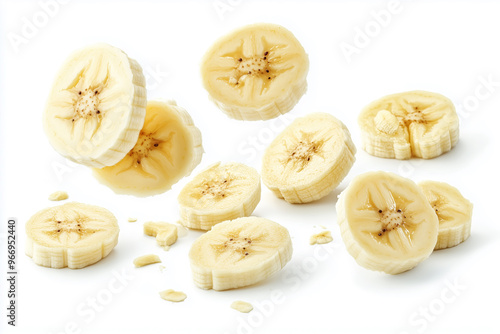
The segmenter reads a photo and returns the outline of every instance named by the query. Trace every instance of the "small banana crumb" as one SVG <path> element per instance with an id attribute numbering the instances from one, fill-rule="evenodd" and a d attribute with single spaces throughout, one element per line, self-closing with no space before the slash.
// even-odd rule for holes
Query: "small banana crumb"
<path id="1" fill-rule="evenodd" d="M 171 289 L 169 289 L 167 290 L 161 291 L 159 294 L 162 299 L 173 302 L 179 302 L 184 301 L 187 297 L 188 296 L 184 293 L 179 291 L 175 291 Z"/>
<path id="2" fill-rule="evenodd" d="M 68 199 L 69 197 L 67 193 L 68 192 L 62 191 L 57 191 L 49 195 L 48 199 L 51 201 L 59 201 Z"/>
<path id="3" fill-rule="evenodd" d="M 164 251 L 168 251 L 170 248 L 170 246 L 166 245 L 168 246 L 164 246 L 162 247 Z"/>
<path id="4" fill-rule="evenodd" d="M 317 234 L 312 235 L 310 238 L 310 245 L 319 244 L 325 244 L 330 242 L 334 240 L 333 239 L 330 231 L 324 231 Z"/>
<path id="5" fill-rule="evenodd" d="M 162 272 L 164 271 L 166 267 L 162 265 L 159 265 L 159 269 L 161 273 Z"/>
<path id="6" fill-rule="evenodd" d="M 129 219 L 128 217 L 128 222 L 136 222 L 137 220 L 137 218 L 134 218 L 130 217 Z"/>
<path id="7" fill-rule="evenodd" d="M 253 310 L 253 306 L 249 303 L 244 301 L 235 301 L 231 304 L 231 308 L 232 308 L 242 313 L 248 313 Z"/>
<path id="8" fill-rule="evenodd" d="M 160 258 L 156 255 L 152 254 L 148 254 L 148 255 L 141 256 L 136 258 L 133 262 L 136 268 L 137 267 L 141 267 L 152 264 L 157 263 L 161 263 L 161 262 Z"/>

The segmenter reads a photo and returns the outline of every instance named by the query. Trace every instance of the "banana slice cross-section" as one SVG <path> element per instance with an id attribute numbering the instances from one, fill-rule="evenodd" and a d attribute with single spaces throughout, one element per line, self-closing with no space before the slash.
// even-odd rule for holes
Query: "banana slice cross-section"
<path id="1" fill-rule="evenodd" d="M 26 254 L 31 257 L 37 265 L 54 268 L 62 268 L 67 267 L 73 269 L 82 268 L 93 264 L 107 256 L 116 245 L 118 241 L 119 228 L 115 216 L 106 209 L 96 206 L 72 202 L 62 205 L 48 208 L 38 212 L 30 218 L 26 225 L 27 238 L 26 243 Z"/>
<path id="2" fill-rule="evenodd" d="M 389 172 L 367 172 L 356 177 L 340 195 L 336 207 L 342 237 L 348 251 L 355 259 L 359 265 L 371 270 L 382 271 L 389 274 L 397 274 L 411 269 L 424 260 L 432 253 L 437 241 L 439 223 L 435 213 L 421 189 L 412 181 Z"/>
<path id="3" fill-rule="evenodd" d="M 453 247 L 463 242 L 470 236 L 471 230 L 471 224 L 473 205 L 470 201 L 464 198 L 458 189 L 444 182 L 428 181 L 423 181 L 418 184 L 423 191 L 428 200 L 438 217 L 439 221 L 439 231 L 438 238 L 435 250 Z"/>
<path id="4" fill-rule="evenodd" d="M 363 109 L 358 119 L 362 134 L 362 146 L 365 151 L 374 156 L 386 158 L 407 159 L 414 157 L 429 159 L 436 157 L 452 149 L 458 141 L 459 135 L 459 120 L 453 104 L 449 99 L 439 94 L 425 91 L 410 91 L 386 96 L 371 103 Z"/>
<path id="5" fill-rule="evenodd" d="M 264 183 L 277 197 L 282 198 L 291 203 L 305 203 L 317 200 L 329 194 L 347 175 L 355 160 L 356 149 L 351 139 L 350 134 L 346 126 L 332 115 L 325 113 L 312 113 L 305 117 L 298 118 L 274 139 L 264 154 L 262 168 L 262 178 Z"/>
<path id="6" fill-rule="evenodd" d="M 51 90 L 43 118 L 45 131 L 50 142 L 57 152 L 71 160 L 92 167 L 101 167 L 113 165 L 120 161 L 135 144 L 144 121 L 146 106 L 146 98 L 145 79 L 140 65 L 119 49 L 106 44 L 99 44 L 79 50 L 73 53 L 59 71 Z"/>
<path id="7" fill-rule="evenodd" d="M 148 196 L 163 193 L 183 177 L 189 175 L 201 160 L 203 152 L 201 140 L 201 132 L 195 126 L 191 117 L 184 109 L 179 107 L 172 101 L 148 101 L 146 117 L 136 145 L 128 152 L 124 158 L 115 165 L 99 169 L 95 168 L 92 173 L 99 181 L 112 189 L 117 194 L 129 194 L 137 196 Z"/>
<path id="8" fill-rule="evenodd" d="M 180 208 L 181 224 L 192 229 L 210 230 L 214 225 L 223 221 L 251 215 L 261 198 L 261 193 L 260 176 L 256 170 L 243 164 L 234 162 L 225 164 L 217 163 L 211 166 L 199 174 L 183 188 L 178 197 Z"/>
<path id="9" fill-rule="evenodd" d="M 217 106 L 230 117 L 239 120 L 267 120 L 288 112 L 295 106 L 307 89 L 307 83 L 306 79 L 309 63 L 308 57 L 300 43 L 290 31 L 279 25 L 261 23 L 243 27 L 218 40 L 203 57 L 201 70 L 204 87 Z"/>
<path id="10" fill-rule="evenodd" d="M 291 258 L 293 250 L 290 236 L 287 229 L 280 225 L 265 218 L 245 217 L 215 225 L 212 230 L 199 237 L 193 244 L 189 253 L 194 282 L 199 287 L 205 289 L 224 290 L 242 287 L 254 284 L 267 278 L 282 269 Z"/>

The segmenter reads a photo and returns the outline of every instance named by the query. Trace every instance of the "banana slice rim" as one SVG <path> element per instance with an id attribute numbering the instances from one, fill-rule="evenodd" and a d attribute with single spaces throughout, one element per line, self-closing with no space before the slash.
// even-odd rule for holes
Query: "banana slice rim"
<path id="1" fill-rule="evenodd" d="M 455 187 L 443 181 L 426 180 L 418 183 L 418 185 L 422 190 L 428 199 L 427 192 L 432 192 L 434 196 L 439 196 L 438 200 L 440 201 L 446 198 L 446 203 L 440 203 L 440 207 L 445 206 L 445 209 L 453 203 L 465 208 L 463 211 L 456 211 L 460 214 L 458 218 L 456 215 L 451 217 L 451 219 L 446 219 L 436 207 L 435 201 L 429 201 L 439 219 L 439 231 L 461 229 L 465 226 L 470 225 L 472 219 L 473 209 L 473 203 L 462 195 L 462 193 Z M 451 195 L 454 197 L 451 199 L 446 195 Z"/>

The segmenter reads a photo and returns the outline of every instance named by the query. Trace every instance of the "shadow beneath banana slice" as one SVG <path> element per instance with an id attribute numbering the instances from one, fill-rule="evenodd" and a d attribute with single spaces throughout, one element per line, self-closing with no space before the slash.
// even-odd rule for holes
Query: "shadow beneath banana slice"
<path id="1" fill-rule="evenodd" d="M 461 138 L 456 145 L 449 151 L 435 158 L 427 160 L 425 159 L 418 159 L 414 158 L 410 160 L 422 160 L 424 164 L 428 161 L 435 162 L 437 168 L 449 168 L 450 164 L 454 166 L 459 166 L 462 168 L 467 165 L 477 163 L 477 158 L 481 157 L 488 148 L 488 145 L 490 141 L 489 137 L 483 134 L 478 133 L 473 136 L 467 136 L 467 138 Z M 468 157 L 465 160 L 464 157 Z"/>
<path id="2" fill-rule="evenodd" d="M 261 201 L 251 216 L 264 217 L 273 220 L 277 222 L 298 221 L 300 217 L 307 217 L 307 219 L 302 219 L 300 223 L 314 225 L 321 224 L 336 223 L 335 207 L 338 195 L 347 187 L 347 184 L 342 183 L 328 195 L 314 202 L 299 204 L 292 204 L 271 194 L 267 190 L 263 190 Z"/>
<path id="3" fill-rule="evenodd" d="M 359 266 L 352 271 L 352 280 L 361 287 L 368 290 L 375 289 L 385 289 L 392 291 L 402 288 L 413 288 L 421 286 L 428 286 L 429 282 L 443 282 L 458 271 L 462 271 L 464 267 L 471 267 L 475 264 L 477 257 L 477 253 L 484 248 L 494 244 L 496 240 L 495 236 L 491 235 L 474 233 L 464 242 L 454 247 L 435 251 L 429 257 L 414 268 L 401 274 L 393 275 L 389 275 L 382 272 L 371 271 Z"/>
<path id="4" fill-rule="evenodd" d="M 331 193 L 324 197 L 314 202 L 309 203 L 306 205 L 320 205 L 320 206 L 325 204 L 328 205 L 334 204 L 335 205 L 337 203 L 338 197 L 343 190 L 347 187 L 347 184 L 341 183 L 338 187 L 334 189 Z"/>

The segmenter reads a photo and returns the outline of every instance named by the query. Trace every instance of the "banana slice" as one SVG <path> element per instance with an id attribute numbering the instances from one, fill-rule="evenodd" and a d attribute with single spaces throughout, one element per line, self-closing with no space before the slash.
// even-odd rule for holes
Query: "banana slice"
<path id="1" fill-rule="evenodd" d="M 435 250 L 453 247 L 464 241 L 470 236 L 471 228 L 471 221 L 473 208 L 473 204 L 462 196 L 458 189 L 444 182 L 429 181 L 425 181 L 418 184 L 423 191 L 428 200 L 438 217 L 439 221 L 439 231 L 438 238 Z"/>
<path id="2" fill-rule="evenodd" d="M 260 23 L 243 27 L 219 39 L 208 51 L 203 58 L 201 70 L 203 83 L 211 98 L 220 109 L 230 117 L 239 120 L 267 120 L 289 112 L 297 103 L 307 89 L 307 83 L 306 78 L 309 66 L 309 59 L 302 46 L 292 33 L 280 25 Z"/>
<path id="3" fill-rule="evenodd" d="M 362 147 L 368 153 L 375 156 L 385 158 L 407 159 L 414 157 L 429 159 L 439 156 L 453 148 L 459 140 L 459 120 L 453 104 L 448 98 L 436 93 L 421 91 L 410 91 L 386 96 L 371 103 L 363 109 L 358 119 L 362 134 Z"/>
<path id="4" fill-rule="evenodd" d="M 201 141 L 201 132 L 195 126 L 191 117 L 184 109 L 179 107 L 172 101 L 148 101 L 145 121 L 136 144 L 120 162 L 113 166 L 93 170 L 94 176 L 102 183 L 109 187 L 117 194 L 128 194 L 143 197 L 163 193 L 183 177 L 189 175 L 201 160 L 203 152 Z"/>
<path id="5" fill-rule="evenodd" d="M 371 270 L 382 271 L 389 274 L 397 274 L 411 269 L 424 260 L 432 253 L 437 240 L 439 223 L 436 215 L 419 187 L 412 181 L 389 172 L 369 172 L 356 177 L 340 195 L 336 207 L 342 237 L 348 251 L 355 259 L 359 265 Z"/>
<path id="6" fill-rule="evenodd" d="M 113 165 L 120 161 L 135 144 L 144 121 L 146 104 L 145 79 L 140 65 L 119 49 L 106 44 L 98 44 L 77 51 L 71 55 L 59 71 L 51 90 L 43 117 L 45 131 L 51 144 L 57 152 L 71 160 L 92 167 L 101 167 Z"/>
<path id="7" fill-rule="evenodd" d="M 27 239 L 26 244 L 26 254 L 38 265 L 46 267 L 79 269 L 93 264 L 107 256 L 116 245 L 118 241 L 119 228 L 115 216 L 105 208 L 74 202 L 62 205 L 43 209 L 31 217 L 26 224 Z"/>
<path id="8" fill-rule="evenodd" d="M 262 177 L 264 183 L 278 198 L 282 198 L 291 203 L 305 203 L 320 199 L 330 193 L 347 175 L 355 160 L 356 149 L 351 139 L 349 131 L 343 123 L 328 113 L 313 113 L 297 119 L 275 138 L 266 151 L 263 158 Z"/>
<path id="9" fill-rule="evenodd" d="M 261 194 L 260 178 L 258 172 L 254 169 L 243 164 L 237 163 L 231 163 L 221 164 L 220 162 L 211 166 L 207 169 L 199 174 L 183 188 L 178 197 L 180 208 L 181 224 L 192 229 L 210 230 L 214 225 L 223 221 L 251 215 L 260 200 Z"/>
<path id="10" fill-rule="evenodd" d="M 254 217 L 244 217 L 215 225 L 212 230 L 204 234 L 194 242 L 189 253 L 194 282 L 199 287 L 205 289 L 224 290 L 242 287 L 254 284 L 267 278 L 282 269 L 291 258 L 293 250 L 291 240 L 287 229 L 280 225 L 267 219 Z"/>

